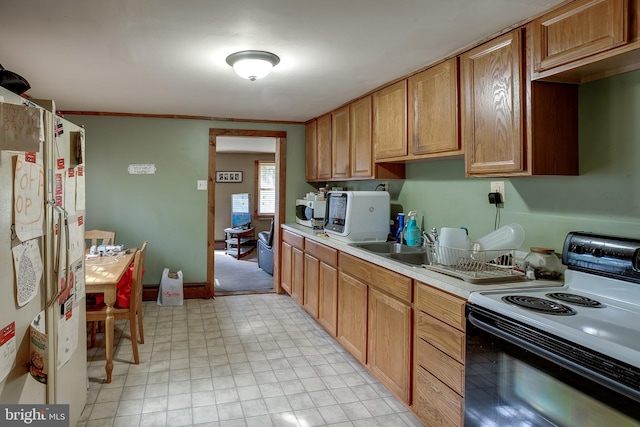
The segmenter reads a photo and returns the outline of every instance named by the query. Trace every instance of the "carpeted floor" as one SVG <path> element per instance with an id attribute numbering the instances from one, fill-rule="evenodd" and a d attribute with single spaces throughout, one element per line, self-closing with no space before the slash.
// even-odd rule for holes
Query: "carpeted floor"
<path id="1" fill-rule="evenodd" d="M 264 293 L 273 292 L 273 277 L 258 267 L 257 250 L 255 250 L 246 257 L 239 260 L 229 255 L 226 255 L 224 250 L 215 250 L 215 285 L 214 296 L 233 295 L 255 293 Z"/>

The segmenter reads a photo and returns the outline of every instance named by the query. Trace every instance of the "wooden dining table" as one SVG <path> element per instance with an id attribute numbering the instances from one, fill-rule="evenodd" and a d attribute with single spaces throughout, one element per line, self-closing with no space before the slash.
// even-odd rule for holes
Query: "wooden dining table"
<path id="1" fill-rule="evenodd" d="M 113 364 L 114 320 L 113 310 L 116 301 L 117 285 L 122 277 L 133 261 L 135 253 L 138 249 L 130 248 L 125 255 L 104 256 L 90 257 L 87 250 L 87 255 L 85 259 L 85 290 L 86 294 L 104 294 L 104 302 L 107 307 L 106 311 L 105 332 L 106 362 L 106 383 L 110 383 L 112 378 Z"/>

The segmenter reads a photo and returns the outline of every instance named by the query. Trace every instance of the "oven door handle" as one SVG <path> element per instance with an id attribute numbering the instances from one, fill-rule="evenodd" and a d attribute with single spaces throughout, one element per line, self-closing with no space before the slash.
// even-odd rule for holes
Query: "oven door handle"
<path id="1" fill-rule="evenodd" d="M 469 312 L 467 316 L 470 323 L 475 326 L 506 341 L 519 346 L 531 352 L 547 359 L 561 366 L 571 370 L 588 378 L 600 384 L 613 389 L 633 399 L 638 400 L 639 396 L 638 390 L 628 387 L 613 380 L 599 373 L 547 350 L 493 326 L 480 319 L 475 313 Z"/>

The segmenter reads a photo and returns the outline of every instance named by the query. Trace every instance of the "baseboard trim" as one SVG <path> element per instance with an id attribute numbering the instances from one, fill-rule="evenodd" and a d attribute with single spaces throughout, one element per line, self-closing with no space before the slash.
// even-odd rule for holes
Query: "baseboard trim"
<path id="1" fill-rule="evenodd" d="M 189 283 L 183 284 L 183 289 L 184 299 L 200 299 L 205 298 L 205 289 L 208 284 L 209 283 L 204 282 L 200 283 Z M 157 301 L 159 285 L 144 285 L 142 295 L 143 301 Z"/>

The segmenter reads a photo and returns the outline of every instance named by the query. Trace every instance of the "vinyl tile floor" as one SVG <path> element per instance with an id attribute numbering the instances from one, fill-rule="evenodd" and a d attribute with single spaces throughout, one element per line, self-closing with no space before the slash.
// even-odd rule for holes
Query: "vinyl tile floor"
<path id="1" fill-rule="evenodd" d="M 255 294 L 251 295 L 218 297 L 214 300 L 185 300 L 184 306 L 160 307 L 154 302 L 144 302 L 144 326 L 145 344 L 139 345 L 140 365 L 134 365 L 127 321 L 116 321 L 113 377 L 110 384 L 105 383 L 105 350 L 100 333 L 95 347 L 87 349 L 89 385 L 88 400 L 79 422 L 78 427 L 111 426 L 297 426 L 301 427 L 322 426 L 410 427 L 423 425 L 398 400 L 287 295 Z"/>

